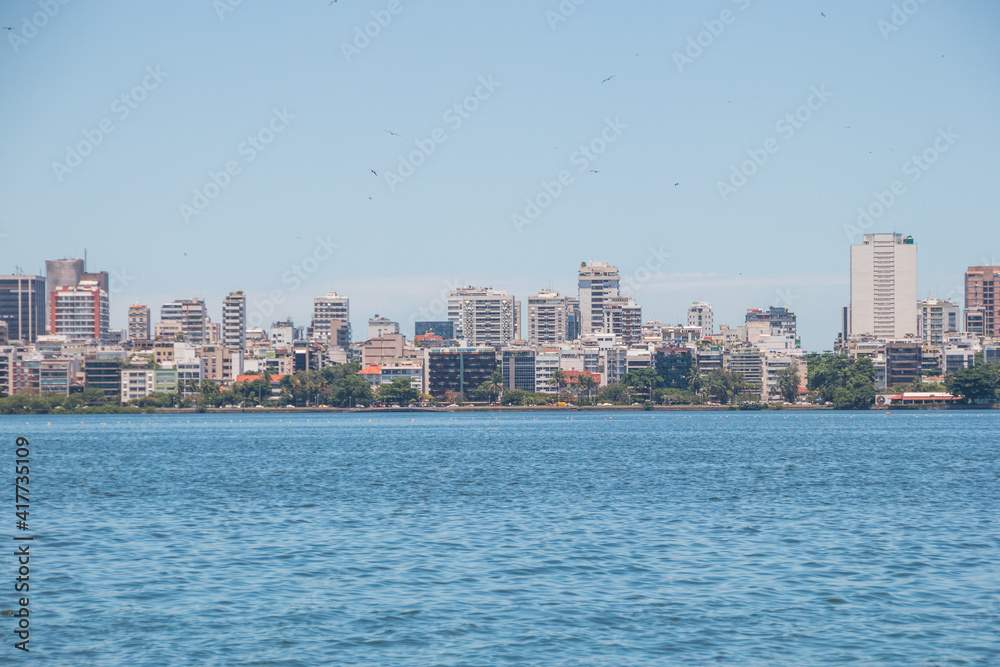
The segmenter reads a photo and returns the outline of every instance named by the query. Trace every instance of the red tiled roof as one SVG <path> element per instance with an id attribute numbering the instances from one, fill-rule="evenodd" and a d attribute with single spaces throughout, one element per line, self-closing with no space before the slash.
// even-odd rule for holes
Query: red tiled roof
<path id="1" fill-rule="evenodd" d="M 251 382 L 264 377 L 260 374 L 248 374 L 244 375 L 238 375 L 235 382 Z M 272 384 L 279 382 L 284 376 L 284 374 L 272 374 L 270 380 Z"/>
<path id="2" fill-rule="evenodd" d="M 357 373 L 359 375 L 377 375 L 381 374 L 381 365 L 373 364 L 362 370 Z"/>
<path id="3" fill-rule="evenodd" d="M 565 377 L 567 381 L 573 380 L 578 376 L 582 374 L 590 376 L 594 380 L 599 383 L 601 378 L 599 374 L 586 371 L 565 371 Z"/>

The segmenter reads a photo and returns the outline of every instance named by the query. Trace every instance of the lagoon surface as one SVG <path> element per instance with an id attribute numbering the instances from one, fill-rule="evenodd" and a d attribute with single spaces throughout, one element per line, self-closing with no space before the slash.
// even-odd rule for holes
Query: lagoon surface
<path id="1" fill-rule="evenodd" d="M 8 487 L 13 485 L 14 438 L 22 434 L 31 441 L 31 656 L 13 649 L 15 618 L 0 616 L 0 663 L 70 665 L 999 665 L 1000 654 L 1000 411 L 875 413 L 794 412 L 409 414 L 4 416 L 0 421 Z M 8 493 L 3 535 L 8 544 L 14 531 L 13 498 Z M 0 608 L 15 608 L 12 582 L 0 588 Z M 15 567 L 11 555 L 1 560 L 4 581 L 12 581 Z"/>

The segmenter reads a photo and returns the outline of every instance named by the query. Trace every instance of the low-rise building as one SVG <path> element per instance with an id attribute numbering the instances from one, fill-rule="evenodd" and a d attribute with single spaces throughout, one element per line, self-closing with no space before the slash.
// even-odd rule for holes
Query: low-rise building
<path id="1" fill-rule="evenodd" d="M 804 355 L 800 353 L 771 352 L 763 355 L 762 382 L 762 397 L 766 400 L 773 400 L 782 398 L 780 390 L 777 386 L 780 372 L 793 367 L 798 375 L 797 389 L 803 393 L 807 388 L 807 380 L 808 366 Z"/>
<path id="2" fill-rule="evenodd" d="M 383 360 L 391 359 L 402 357 L 405 345 L 405 340 L 403 335 L 398 333 L 392 333 L 382 337 L 369 340 L 361 344 L 362 356 L 362 366 L 366 367 L 377 364 L 381 364 Z"/>
<path id="3" fill-rule="evenodd" d="M 944 340 L 944 335 L 949 332 L 957 332 L 960 328 L 960 309 L 958 305 L 948 300 L 942 300 L 929 297 L 918 302 L 918 333 L 924 345 L 941 345 Z"/>
<path id="4" fill-rule="evenodd" d="M 766 390 L 763 386 L 763 358 L 761 352 L 757 349 L 752 347 L 732 348 L 729 357 L 729 371 L 741 374 L 747 382 L 760 389 L 761 396 Z"/>
<path id="5" fill-rule="evenodd" d="M 557 348 L 541 350 L 535 354 L 535 386 L 534 391 L 538 393 L 556 394 L 557 389 L 552 379 L 554 371 L 560 370 L 560 353 Z"/>
<path id="6" fill-rule="evenodd" d="M 501 358 L 503 377 L 503 384 L 506 389 L 517 389 L 531 392 L 535 392 L 536 378 L 536 351 L 531 348 L 504 348 L 501 353 Z"/>
<path id="7" fill-rule="evenodd" d="M 885 348 L 886 366 L 886 386 L 890 387 L 899 384 L 907 384 L 912 383 L 921 375 L 922 353 L 922 345 L 918 342 L 893 341 L 886 344 Z"/>
<path id="8" fill-rule="evenodd" d="M 370 339 L 380 338 L 387 335 L 400 333 L 399 324 L 383 316 L 377 314 L 368 320 L 367 338 Z"/>
<path id="9" fill-rule="evenodd" d="M 222 384 L 230 384 L 235 377 L 243 372 L 243 354 L 236 348 L 230 348 L 224 345 L 206 345 L 196 349 L 196 356 L 204 361 L 204 378 Z"/>
<path id="10" fill-rule="evenodd" d="M 123 354 L 104 354 L 86 358 L 83 363 L 84 383 L 86 388 L 98 388 L 108 397 L 117 396 L 120 392 Z"/>
<path id="11" fill-rule="evenodd" d="M 369 365 L 358 372 L 358 376 L 363 378 L 374 388 L 391 383 L 398 378 L 404 378 L 410 381 L 411 386 L 422 393 L 426 393 L 424 389 L 424 372 L 422 360 L 416 359 L 387 359 L 383 363 Z"/>
<path id="12" fill-rule="evenodd" d="M 0 396 L 7 396 L 11 395 L 11 374 L 13 364 L 17 357 L 16 348 L 12 346 L 0 346 Z"/>
<path id="13" fill-rule="evenodd" d="M 955 345 L 947 345 L 942 348 L 942 369 L 945 374 L 953 373 L 959 370 L 972 367 L 975 361 L 975 350 L 966 347 L 962 347 Z"/>
<path id="14" fill-rule="evenodd" d="M 654 367 L 658 374 L 663 378 L 665 387 L 669 388 L 686 389 L 690 372 L 694 365 L 691 348 L 675 346 L 673 347 L 659 347 L 655 348 Z"/>
<path id="15" fill-rule="evenodd" d="M 125 404 L 132 400 L 143 398 L 154 392 L 154 370 L 150 368 L 122 368 L 120 376 L 120 388 L 121 402 Z"/>
<path id="16" fill-rule="evenodd" d="M 448 392 L 454 392 L 466 399 L 471 398 L 471 392 L 488 379 L 497 366 L 497 355 L 493 349 L 475 348 L 441 348 L 427 350 L 425 360 L 427 393 L 438 399 L 443 399 Z"/>

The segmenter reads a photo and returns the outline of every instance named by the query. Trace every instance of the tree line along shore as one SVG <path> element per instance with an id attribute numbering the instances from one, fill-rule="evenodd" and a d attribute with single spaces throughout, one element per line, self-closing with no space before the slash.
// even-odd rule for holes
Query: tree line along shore
<path id="1" fill-rule="evenodd" d="M 145 412 L 201 412 L 393 410 L 409 409 L 436 410 L 798 410 L 818 409 L 861 410 L 877 408 L 876 369 L 870 358 L 860 356 L 854 360 L 843 355 L 827 353 L 808 355 L 807 394 L 802 395 L 796 366 L 780 371 L 777 388 L 781 401 L 760 402 L 760 390 L 739 374 L 718 368 L 704 374 L 695 365 L 682 377 L 662 377 L 654 367 L 629 371 L 620 382 L 600 387 L 591 376 L 581 373 L 570 380 L 563 371 L 552 372 L 552 393 L 532 392 L 505 388 L 501 368 L 465 396 L 450 391 L 440 398 L 420 393 L 404 377 L 375 388 L 359 375 L 359 364 L 349 363 L 286 375 L 275 383 L 268 374 L 224 388 L 210 380 L 177 387 L 177 391 L 154 393 L 121 406 L 116 396 L 91 387 L 69 395 L 20 393 L 0 398 L 0 414 L 131 414 Z M 1000 364 L 978 361 L 975 365 L 944 376 L 943 382 L 927 381 L 920 377 L 910 384 L 885 388 L 884 393 L 925 392 L 951 392 L 959 401 L 918 406 L 890 406 L 894 409 L 984 408 L 1000 403 Z"/>

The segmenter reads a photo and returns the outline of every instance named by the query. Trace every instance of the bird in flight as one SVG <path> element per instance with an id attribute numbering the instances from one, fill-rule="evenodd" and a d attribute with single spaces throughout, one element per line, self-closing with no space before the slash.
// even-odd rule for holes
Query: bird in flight
<path id="1" fill-rule="evenodd" d="M 609 81 L 615 77 L 615 75 L 612 75 L 605 79 L 601 82 L 602 84 Z"/>
<path id="2" fill-rule="evenodd" d="M 383 130 L 391 135 L 399 137 L 401 136 L 399 134 L 392 131 L 386 129 L 387 130 Z"/>
<path id="3" fill-rule="evenodd" d="M 675 187 L 679 185 L 679 182 L 675 182 L 674 187 L 675 185 Z"/>
<path id="4" fill-rule="evenodd" d="M 373 169 L 370 170 L 373 175 L 377 176 L 377 172 Z"/>
<path id="5" fill-rule="evenodd" d="M 825 13 L 821 12 L 821 16 L 825 18 L 825 16 L 826 18 Z"/>
<path id="6" fill-rule="evenodd" d="M 596 173 L 594 174 L 601 173 L 597 170 L 592 170 L 594 169 L 590 170 L 590 173 Z"/>
<path id="7" fill-rule="evenodd" d="M 8 30 L 12 30 L 12 27 L 4 27 L 4 29 Z"/>

